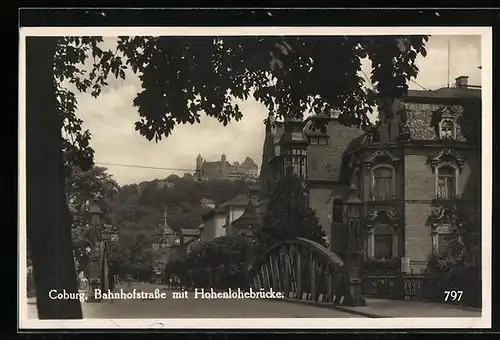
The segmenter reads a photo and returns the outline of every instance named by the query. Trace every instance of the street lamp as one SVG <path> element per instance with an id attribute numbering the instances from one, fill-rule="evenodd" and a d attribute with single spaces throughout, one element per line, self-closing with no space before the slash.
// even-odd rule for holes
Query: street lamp
<path id="1" fill-rule="evenodd" d="M 366 305 L 366 301 L 362 295 L 361 264 L 363 250 L 362 249 L 362 236 L 360 224 L 360 218 L 362 202 L 359 198 L 356 186 L 357 185 L 353 184 L 350 187 L 348 198 L 346 202 L 347 208 L 348 243 L 348 247 L 346 276 L 347 284 L 346 294 L 344 298 L 344 304 L 350 306 L 362 306 Z"/>

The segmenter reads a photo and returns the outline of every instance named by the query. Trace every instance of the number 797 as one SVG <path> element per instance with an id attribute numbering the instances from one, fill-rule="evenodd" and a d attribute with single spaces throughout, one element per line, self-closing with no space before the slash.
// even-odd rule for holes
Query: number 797
<path id="1" fill-rule="evenodd" d="M 445 295 L 444 301 L 460 301 L 462 297 L 463 293 L 463 291 L 457 291 L 453 290 L 451 291 L 444 291 Z"/>

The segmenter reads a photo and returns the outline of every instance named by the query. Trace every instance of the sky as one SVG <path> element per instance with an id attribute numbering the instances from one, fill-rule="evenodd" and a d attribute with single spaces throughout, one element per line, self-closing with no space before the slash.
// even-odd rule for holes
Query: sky
<path id="1" fill-rule="evenodd" d="M 128 73 L 125 80 L 110 79 L 109 84 L 98 98 L 94 98 L 87 94 L 78 93 L 78 114 L 84 121 L 84 128 L 89 129 L 92 135 L 91 145 L 95 151 L 95 163 L 99 165 L 106 163 L 175 169 L 179 170 L 162 170 L 104 165 L 120 185 L 165 178 L 171 174 L 181 175 L 186 172 L 194 172 L 196 158 L 199 154 L 209 161 L 219 160 L 222 153 L 226 154 L 229 162 L 242 162 L 247 156 L 252 158 L 260 168 L 264 135 L 263 121 L 267 115 L 265 107 L 251 98 L 243 102 L 237 101 L 244 115 L 243 119 L 238 122 L 234 122 L 225 127 L 213 118 L 202 116 L 201 123 L 193 125 L 178 125 L 169 137 L 157 143 L 147 140 L 134 129 L 134 124 L 139 118 L 137 110 L 132 104 L 136 95 L 141 89 L 140 82 L 136 75 Z M 415 83 L 409 82 L 410 89 L 421 90 L 422 88 L 433 90 L 453 83 L 457 76 L 469 76 L 469 85 L 481 85 L 481 76 L 479 67 L 481 63 L 481 36 L 431 36 L 427 44 L 427 56 L 423 59 L 420 55 L 416 61 L 420 71 Z M 117 38 L 107 37 L 103 45 L 112 45 Z M 363 70 L 368 76 L 371 70 L 366 62 L 363 66 Z M 449 60 L 449 80 L 448 77 L 448 58 Z"/>

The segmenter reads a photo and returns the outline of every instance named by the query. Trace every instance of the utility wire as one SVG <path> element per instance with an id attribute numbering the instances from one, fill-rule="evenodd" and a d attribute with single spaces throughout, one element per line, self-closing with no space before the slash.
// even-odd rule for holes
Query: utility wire
<path id="1" fill-rule="evenodd" d="M 193 172 L 196 170 L 192 169 L 173 168 L 167 167 L 162 167 L 142 166 L 138 165 L 122 164 L 115 163 L 99 162 L 94 163 L 97 165 L 108 166 L 125 167 L 130 168 L 134 168 L 151 169 L 155 170 L 176 171 L 182 171 Z"/>

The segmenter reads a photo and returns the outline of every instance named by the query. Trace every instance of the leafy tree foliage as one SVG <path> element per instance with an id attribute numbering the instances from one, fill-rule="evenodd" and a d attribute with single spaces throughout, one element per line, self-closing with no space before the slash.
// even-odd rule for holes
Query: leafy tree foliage
<path id="1" fill-rule="evenodd" d="M 80 167 L 73 166 L 69 175 L 66 180 L 67 188 L 67 194 L 69 202 L 79 208 L 84 204 L 90 201 L 96 201 L 108 198 L 112 198 L 117 193 L 120 188 L 118 184 L 108 172 L 107 174 L 107 169 L 102 167 L 94 166 L 89 171 L 82 171 Z"/>
<path id="2" fill-rule="evenodd" d="M 461 204 L 443 204 L 440 208 L 444 215 L 443 217 L 450 227 L 450 237 L 448 241 L 448 245 L 450 252 L 445 256 L 431 256 L 429 263 L 429 269 L 442 275 L 447 290 L 462 290 L 466 289 L 481 292 L 481 223 L 476 219 L 476 215 L 468 213 Z M 474 294 L 463 298 L 463 302 L 472 305 L 477 306 L 481 306 L 481 294 Z M 430 220 L 433 221 L 432 215 Z"/>
<path id="3" fill-rule="evenodd" d="M 249 183 L 242 181 L 210 180 L 201 183 L 190 178 L 181 178 L 168 176 L 173 180 L 156 180 L 144 182 L 139 185 L 126 185 L 121 188 L 114 199 L 112 212 L 121 230 L 144 229 L 154 233 L 156 227 L 164 222 L 164 211 L 166 207 L 168 214 L 167 223 L 174 229 L 192 229 L 198 227 L 201 222 L 201 216 L 209 210 L 201 204 L 202 199 L 208 199 L 219 205 L 233 198 L 249 188 Z"/>
<path id="4" fill-rule="evenodd" d="M 133 101 L 138 108 L 140 118 L 134 126 L 148 140 L 158 140 L 169 135 L 177 124 L 199 123 L 201 112 L 213 117 L 225 125 L 243 116 L 239 106 L 231 98 L 247 99 L 251 95 L 279 117 L 292 114 L 300 115 L 309 110 L 319 113 L 331 108 L 338 109 L 355 119 L 350 122 L 361 125 L 368 125 L 367 114 L 373 110 L 377 97 L 392 98 L 403 96 L 408 89 L 407 80 L 417 77 L 418 71 L 415 61 L 418 55 L 426 56 L 425 44 L 428 36 L 386 36 L 286 37 L 196 37 L 137 36 L 118 38 L 116 51 L 100 49 L 101 37 L 66 37 L 59 42 L 55 55 L 55 78 L 58 82 L 58 111 L 64 122 L 66 159 L 87 164 L 92 160 L 93 152 L 89 145 L 90 132 L 81 130 L 81 121 L 76 114 L 77 105 L 76 96 L 64 85 L 71 84 L 79 91 L 90 92 L 94 97 L 100 94 L 110 74 L 124 79 L 128 68 L 139 75 L 143 89 Z M 361 69 L 361 59 L 370 59 L 373 68 L 371 80 L 375 90 L 368 90 L 358 73 Z M 84 66 L 90 57 L 94 60 L 89 71 Z"/>
<path id="5" fill-rule="evenodd" d="M 268 207 L 263 219 L 262 225 L 256 234 L 257 243 L 264 249 L 280 241 L 290 240 L 299 237 L 306 238 L 326 246 L 325 234 L 314 210 L 309 207 L 302 183 L 294 174 L 288 172 L 287 176 L 275 184 L 271 190 Z"/>
<path id="6" fill-rule="evenodd" d="M 192 285 L 199 287 L 204 286 L 226 288 L 230 286 L 236 287 L 244 284 L 246 269 L 246 265 L 248 264 L 251 245 L 241 235 L 232 235 L 228 236 L 221 236 L 209 242 L 197 244 L 191 251 L 185 259 L 180 259 L 174 263 L 169 263 L 166 269 L 169 275 L 174 275 L 183 279 L 183 284 Z"/>

